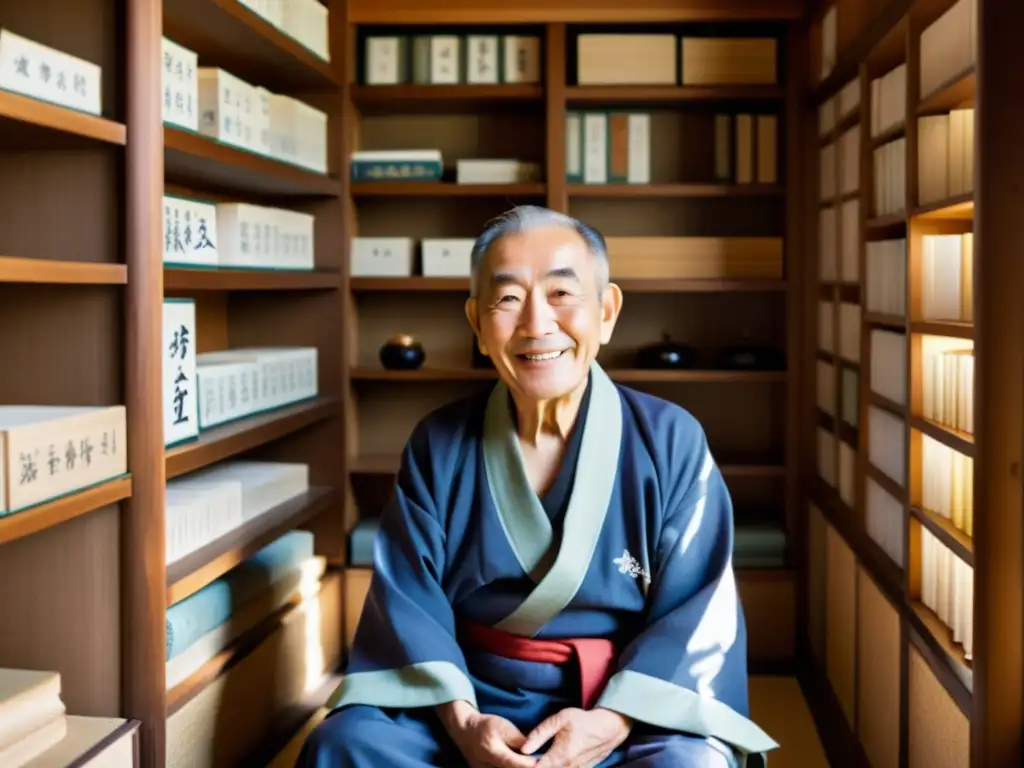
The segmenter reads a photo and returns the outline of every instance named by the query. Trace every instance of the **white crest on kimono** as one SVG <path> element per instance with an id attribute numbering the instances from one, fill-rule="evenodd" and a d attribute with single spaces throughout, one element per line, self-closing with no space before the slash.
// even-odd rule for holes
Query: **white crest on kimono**
<path id="1" fill-rule="evenodd" d="M 650 576 L 643 568 L 640 562 L 629 553 L 627 549 L 624 549 L 622 555 L 613 561 L 618 567 L 619 573 L 626 574 L 634 578 L 642 577 L 645 585 L 650 583 Z"/>

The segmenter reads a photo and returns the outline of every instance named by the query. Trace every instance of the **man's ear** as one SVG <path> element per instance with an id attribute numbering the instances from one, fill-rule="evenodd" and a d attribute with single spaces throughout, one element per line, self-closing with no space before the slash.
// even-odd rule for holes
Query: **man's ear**
<path id="1" fill-rule="evenodd" d="M 469 297 L 465 304 L 465 311 L 468 322 L 476 337 L 478 346 L 482 354 L 487 355 L 487 351 L 480 333 L 479 312 L 479 307 L 478 300 L 474 297 Z"/>
<path id="2" fill-rule="evenodd" d="M 601 314 L 600 337 L 601 344 L 606 344 L 610 341 L 623 305 L 623 294 L 621 288 L 613 283 L 609 283 L 606 287 L 601 298 Z"/>

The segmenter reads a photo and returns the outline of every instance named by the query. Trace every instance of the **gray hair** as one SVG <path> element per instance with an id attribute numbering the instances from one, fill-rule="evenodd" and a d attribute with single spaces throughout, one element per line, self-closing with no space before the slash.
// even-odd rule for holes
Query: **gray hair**
<path id="1" fill-rule="evenodd" d="M 484 260 L 490 248 L 503 237 L 522 233 L 530 230 L 549 227 L 562 227 L 573 230 L 582 238 L 589 253 L 597 262 L 599 294 L 603 292 L 609 281 L 609 260 L 605 238 L 593 227 L 565 214 L 544 207 L 527 205 L 514 208 L 488 222 L 483 232 L 475 241 L 471 254 L 471 296 L 477 297 L 479 273 Z"/>

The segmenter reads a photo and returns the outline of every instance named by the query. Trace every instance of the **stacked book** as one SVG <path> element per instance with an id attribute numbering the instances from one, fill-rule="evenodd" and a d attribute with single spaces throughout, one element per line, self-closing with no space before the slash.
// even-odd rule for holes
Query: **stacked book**
<path id="1" fill-rule="evenodd" d="M 168 266 L 279 270 L 313 270 L 315 261 L 314 216 L 308 213 L 247 203 L 229 202 L 217 203 L 165 194 L 163 198 L 163 263 Z"/>
<path id="2" fill-rule="evenodd" d="M 124 475 L 127 471 L 127 439 L 126 412 L 124 406 L 99 407 L 34 405 L 0 405 L 0 518 Z"/>
<path id="3" fill-rule="evenodd" d="M 169 480 L 166 489 L 166 560 L 169 565 L 255 520 L 282 504 L 302 496 L 309 488 L 309 472 L 307 464 L 241 460 L 231 460 Z"/>
<path id="4" fill-rule="evenodd" d="M 363 82 L 367 85 L 394 85 L 408 83 L 439 85 L 472 84 L 517 84 L 538 83 L 541 78 L 541 42 L 539 36 L 480 34 L 439 34 L 408 37 L 399 35 L 374 35 L 366 37 Z"/>
<path id="5" fill-rule="evenodd" d="M 169 607 L 166 616 L 166 684 L 168 690 L 180 684 L 239 638 L 276 613 L 318 592 L 326 564 L 325 558 L 314 556 L 314 538 L 311 532 L 295 530 L 285 534 L 210 584 Z"/>
<path id="6" fill-rule="evenodd" d="M 135 737 L 138 724 L 115 718 L 84 717 L 68 715 L 61 697 L 61 676 L 57 672 L 20 669 L 0 669 L 0 765 L 4 768 L 65 768 L 72 765 L 82 768 L 132 768 L 135 764 Z"/>
<path id="7" fill-rule="evenodd" d="M 291 96 L 275 93 L 244 81 L 227 71 L 216 67 L 199 67 L 196 53 L 164 37 L 163 42 L 163 118 L 165 123 L 198 133 L 226 144 L 320 173 L 327 173 L 327 114 Z"/>
<path id="8" fill-rule="evenodd" d="M 329 62 L 329 11 L 327 5 L 317 0 L 239 0 L 239 2 L 295 40 L 322 59 Z"/>

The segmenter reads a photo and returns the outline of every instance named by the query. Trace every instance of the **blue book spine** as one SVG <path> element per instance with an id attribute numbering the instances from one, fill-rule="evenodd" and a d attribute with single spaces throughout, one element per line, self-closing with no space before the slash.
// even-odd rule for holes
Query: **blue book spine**
<path id="1" fill-rule="evenodd" d="M 395 162 L 367 161 L 355 161 L 350 164 L 352 181 L 435 181 L 441 179 L 443 168 L 440 162 L 399 161 Z"/>

